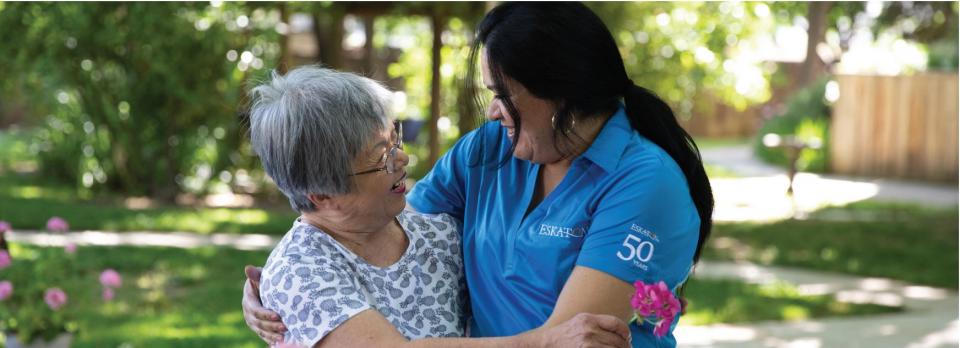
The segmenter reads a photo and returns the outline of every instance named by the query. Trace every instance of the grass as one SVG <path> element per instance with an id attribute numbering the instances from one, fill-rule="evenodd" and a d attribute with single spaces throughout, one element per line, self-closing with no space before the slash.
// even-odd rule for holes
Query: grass
<path id="1" fill-rule="evenodd" d="M 80 247 L 76 256 L 77 268 L 95 274 L 103 268 L 115 268 L 124 278 L 124 284 L 114 301 L 105 304 L 98 299 L 86 301 L 72 298 L 69 305 L 76 306 L 81 315 L 80 331 L 75 340 L 74 348 L 99 347 L 260 347 L 264 345 L 245 325 L 239 305 L 244 277 L 241 267 L 246 264 L 263 264 L 269 253 L 265 251 L 242 251 L 214 248 L 181 249 L 146 247 Z M 838 303 L 825 296 L 800 296 L 790 285 L 760 286 L 725 280 L 697 280 L 692 281 L 687 293 L 691 310 L 684 318 L 685 323 L 706 324 L 725 322 L 736 323 L 764 320 L 794 320 L 827 316 L 845 316 L 892 312 L 900 309 Z M 39 247 L 15 245 L 15 252 L 28 252 Z"/>
<path id="2" fill-rule="evenodd" d="M 939 209 L 878 203 L 858 203 L 842 207 L 829 208 L 813 213 L 809 220 L 788 220 L 765 224 L 740 223 L 715 225 L 710 244 L 704 251 L 704 258 L 719 260 L 748 260 L 762 264 L 798 267 L 807 269 L 895 279 L 921 284 L 954 289 L 958 289 L 958 209 Z"/>
<path id="3" fill-rule="evenodd" d="M 832 295 L 801 295 L 793 285 L 785 283 L 763 284 L 765 285 L 750 284 L 735 280 L 694 279 L 687 286 L 688 311 L 681 319 L 684 324 L 693 325 L 704 325 L 722 323 L 731 324 L 764 321 L 798 321 L 816 318 L 872 315 L 902 311 L 902 307 L 894 307 L 854 304 L 835 301 Z"/>
<path id="4" fill-rule="evenodd" d="M 38 183 L 33 179 L 10 175 L 0 176 L 0 220 L 6 220 L 17 230 L 42 230 L 50 216 L 60 216 L 69 222 L 72 230 L 137 231 L 182 231 L 206 234 L 213 233 L 258 233 L 281 235 L 286 232 L 297 215 L 291 209 L 275 210 L 244 208 L 202 208 L 171 206 L 141 209 L 127 209 L 118 197 L 102 196 L 92 200 L 80 199 L 72 189 L 62 185 Z"/>
<path id="5" fill-rule="evenodd" d="M 265 345 L 245 326 L 239 306 L 244 278 L 242 267 L 246 264 L 263 264 L 269 253 L 265 251 L 243 251 L 209 248 L 187 249 L 116 247 L 80 247 L 76 259 L 79 268 L 97 270 L 112 267 L 124 277 L 123 287 L 117 291 L 117 298 L 112 302 L 104 303 L 99 299 L 93 300 L 71 299 L 68 305 L 75 306 L 81 314 L 80 329 L 73 348 L 93 347 L 261 347 Z M 36 248 L 17 246 L 23 251 Z"/>
<path id="6" fill-rule="evenodd" d="M 708 178 L 712 179 L 723 178 L 737 178 L 742 176 L 726 168 L 720 166 L 708 164 L 704 164 L 704 168 L 706 172 Z"/>

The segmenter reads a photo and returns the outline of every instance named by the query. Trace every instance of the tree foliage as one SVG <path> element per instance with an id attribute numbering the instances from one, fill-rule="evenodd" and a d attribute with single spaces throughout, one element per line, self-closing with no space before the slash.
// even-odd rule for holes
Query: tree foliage
<path id="1" fill-rule="evenodd" d="M 248 74 L 259 68 L 272 65 L 279 52 L 274 25 L 277 15 L 273 12 L 230 4 L 217 6 L 195 3 L 8 3 L 0 12 L 0 31 L 11 33 L 0 48 L 0 68 L 4 76 L 13 76 L 17 81 L 5 83 L 6 89 L 18 88 L 28 90 L 33 111 L 47 113 L 34 148 L 41 161 L 42 174 L 75 183 L 80 187 L 91 189 L 105 188 L 130 194 L 172 198 L 178 191 L 205 191 L 212 179 L 230 179 L 230 174 L 217 176 L 225 169 L 243 165 L 252 156 L 240 152 L 242 132 L 236 119 L 237 109 L 243 98 L 243 84 Z"/>
<path id="2" fill-rule="evenodd" d="M 737 50 L 737 46 L 744 46 L 757 34 L 769 31 L 773 23 L 770 7 L 764 3 L 722 2 L 718 3 L 622 2 L 613 3 L 602 2 L 588 4 L 607 24 L 621 49 L 628 73 L 636 84 L 653 90 L 674 106 L 676 112 L 682 117 L 691 117 L 697 99 L 708 94 L 716 96 L 722 101 L 740 108 L 767 100 L 770 96 L 768 78 L 775 70 L 775 65 L 763 63 L 759 57 L 746 57 Z"/>

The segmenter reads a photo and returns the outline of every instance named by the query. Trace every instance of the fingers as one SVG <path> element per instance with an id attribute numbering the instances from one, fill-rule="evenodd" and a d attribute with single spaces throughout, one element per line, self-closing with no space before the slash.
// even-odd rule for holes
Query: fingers
<path id="1" fill-rule="evenodd" d="M 272 346 L 279 342 L 283 342 L 283 334 L 272 333 L 257 329 L 256 332 L 259 337 L 267 343 Z"/>
<path id="2" fill-rule="evenodd" d="M 279 322 L 280 320 L 279 316 L 274 312 L 260 306 L 252 306 L 244 310 L 249 309 L 255 318 L 262 321 L 268 321 Z"/>
<path id="3" fill-rule="evenodd" d="M 245 274 L 248 279 L 253 287 L 259 292 L 259 285 L 261 278 L 262 268 L 249 265 L 245 265 L 244 270 Z"/>
<path id="4" fill-rule="evenodd" d="M 630 348 L 630 342 L 626 339 L 617 333 L 612 332 L 600 329 L 596 329 L 591 331 L 586 337 L 588 339 L 586 343 L 590 346 L 620 348 Z"/>
<path id="5" fill-rule="evenodd" d="M 261 304 L 259 287 L 251 282 L 250 280 L 246 280 L 244 285 L 243 294 L 244 294 L 243 301 L 246 302 L 251 302 L 257 304 Z"/>
<path id="6" fill-rule="evenodd" d="M 606 315 L 590 315 L 591 318 L 596 324 L 598 328 L 611 333 L 617 334 L 625 340 L 630 339 L 630 329 L 624 321 L 614 316 Z"/>

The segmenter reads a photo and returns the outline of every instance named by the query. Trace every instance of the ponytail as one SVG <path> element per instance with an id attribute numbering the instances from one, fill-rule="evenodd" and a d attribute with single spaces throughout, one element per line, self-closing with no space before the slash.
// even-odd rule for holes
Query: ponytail
<path id="1" fill-rule="evenodd" d="M 627 116 L 631 125 L 634 130 L 666 151 L 678 165 L 685 177 L 691 197 L 697 209 L 700 220 L 699 236 L 693 259 L 694 265 L 698 262 L 704 245 L 710 236 L 712 225 L 712 215 L 714 204 L 711 187 L 705 171 L 699 151 L 691 136 L 679 125 L 670 107 L 654 93 L 627 80 L 624 95 Z M 678 290 L 682 313 L 686 312 L 687 304 L 685 293 L 687 282 L 684 282 Z"/>
<path id="2" fill-rule="evenodd" d="M 691 197 L 697 209 L 700 219 L 699 238 L 693 260 L 694 264 L 698 262 L 704 245 L 709 237 L 712 226 L 712 215 L 714 204 L 711 187 L 705 171 L 699 151 L 691 136 L 679 125 L 671 109 L 665 102 L 650 91 L 629 81 L 625 85 L 624 98 L 627 116 L 633 129 L 666 151 L 677 164 L 685 176 Z"/>

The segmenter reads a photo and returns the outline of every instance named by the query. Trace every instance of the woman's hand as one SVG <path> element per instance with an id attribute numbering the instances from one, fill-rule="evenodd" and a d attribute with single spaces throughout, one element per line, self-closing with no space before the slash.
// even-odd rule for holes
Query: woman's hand
<path id="1" fill-rule="evenodd" d="M 601 315 L 585 313 L 579 313 L 568 320 L 552 327 L 534 331 L 536 339 L 533 346 L 540 347 L 569 347 L 573 348 L 602 347 L 630 348 L 630 330 L 626 323 L 619 318 L 609 315 Z"/>
<path id="2" fill-rule="evenodd" d="M 271 345 L 283 341 L 283 334 L 286 330 L 277 313 L 271 311 L 263 307 L 260 298 L 259 287 L 262 270 L 262 268 L 248 265 L 244 269 L 247 279 L 244 286 L 242 302 L 243 313 L 245 321 L 249 328 L 254 331 L 257 335 L 267 343 Z"/>

